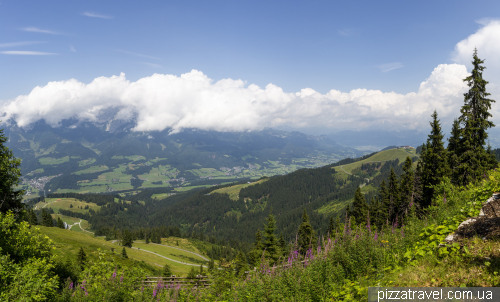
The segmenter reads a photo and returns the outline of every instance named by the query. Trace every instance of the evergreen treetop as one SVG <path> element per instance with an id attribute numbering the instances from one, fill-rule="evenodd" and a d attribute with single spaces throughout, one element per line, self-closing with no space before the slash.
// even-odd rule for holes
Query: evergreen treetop
<path id="1" fill-rule="evenodd" d="M 22 203 L 22 197 L 24 194 L 24 190 L 17 190 L 13 189 L 19 184 L 19 179 L 21 176 L 20 166 L 21 160 L 14 157 L 13 151 L 4 145 L 8 139 L 3 133 L 3 129 L 0 129 L 0 212 L 5 213 L 10 210 L 17 215 L 19 212 L 23 211 L 24 207 Z"/>
<path id="2" fill-rule="evenodd" d="M 469 182 L 478 180 L 488 170 L 493 168 L 496 164 L 493 160 L 491 153 L 485 150 L 486 141 L 488 137 L 487 130 L 495 126 L 493 122 L 488 120 L 492 116 L 489 111 L 494 100 L 487 98 L 491 94 L 486 92 L 487 81 L 483 79 L 483 71 L 486 67 L 483 66 L 484 60 L 479 59 L 477 55 L 477 49 L 475 49 L 472 62 L 473 68 L 471 75 L 465 78 L 463 82 L 467 82 L 469 89 L 464 95 L 464 104 L 461 109 L 461 115 L 458 119 L 461 134 L 458 152 L 458 166 L 455 180 L 458 184 L 466 186 Z"/>
<path id="3" fill-rule="evenodd" d="M 422 171 L 423 197 L 424 206 L 430 205 L 434 191 L 433 186 L 438 185 L 442 178 L 450 175 L 450 168 L 448 164 L 448 157 L 446 149 L 444 147 L 443 138 L 444 136 L 441 131 L 441 126 L 439 121 L 437 112 L 435 110 L 431 116 L 433 120 L 430 122 L 431 128 L 431 132 L 428 136 L 425 146 L 422 150 L 422 154 L 421 159 L 423 163 Z"/>
<path id="4" fill-rule="evenodd" d="M 308 249 L 314 249 L 317 243 L 317 239 L 316 234 L 310 223 L 309 218 L 305 209 L 304 210 L 302 218 L 302 222 L 299 227 L 298 234 L 298 245 L 299 251 L 302 255 L 306 254 Z"/>

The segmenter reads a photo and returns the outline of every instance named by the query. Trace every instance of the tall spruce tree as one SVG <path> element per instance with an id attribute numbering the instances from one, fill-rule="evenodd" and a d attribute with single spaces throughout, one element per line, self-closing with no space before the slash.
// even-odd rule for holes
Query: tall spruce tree
<path id="1" fill-rule="evenodd" d="M 254 245 L 252 249 L 249 254 L 249 260 L 251 265 L 256 266 L 259 262 L 262 255 L 262 245 L 263 247 L 262 240 L 262 236 L 260 230 L 258 229 L 255 235 L 255 240 Z"/>
<path id="2" fill-rule="evenodd" d="M 447 153 L 448 155 L 448 163 L 450 167 L 450 173 L 451 179 L 453 183 L 458 183 L 458 169 L 459 161 L 458 157 L 460 153 L 460 143 L 461 135 L 460 124 L 458 120 L 459 119 L 455 119 L 452 125 L 451 135 L 448 139 Z"/>
<path id="3" fill-rule="evenodd" d="M 435 110 L 431 116 L 433 120 L 430 122 L 431 128 L 431 132 L 428 136 L 425 146 L 422 150 L 422 154 L 421 159 L 423 163 L 422 172 L 423 194 L 423 206 L 427 206 L 431 204 L 432 198 L 434 194 L 434 190 L 433 186 L 437 185 L 445 177 L 450 176 L 450 168 L 448 164 L 448 157 L 447 152 L 444 146 L 440 123 L 438 119 L 438 115 Z"/>
<path id="4" fill-rule="evenodd" d="M 125 247 L 123 247 L 122 252 L 121 254 L 124 259 L 128 259 L 128 257 Z"/>
<path id="5" fill-rule="evenodd" d="M 487 98 L 491 94 L 486 92 L 487 81 L 483 79 L 483 71 L 486 67 L 483 66 L 484 60 L 479 59 L 477 55 L 477 49 L 475 49 L 473 56 L 473 69 L 470 76 L 464 79 L 469 88 L 468 92 L 464 93 L 464 104 L 461 109 L 461 115 L 458 120 L 460 124 L 461 137 L 458 152 L 458 165 L 456 178 L 456 182 L 461 185 L 466 185 L 481 178 L 486 171 L 493 168 L 496 164 L 492 158 L 492 154 L 485 149 L 486 141 L 488 137 L 487 130 L 495 126 L 493 122 L 488 120 L 492 116 L 489 111 L 494 100 Z"/>
<path id="6" fill-rule="evenodd" d="M 399 209 L 399 213 L 402 215 L 406 215 L 410 205 L 413 200 L 414 180 L 414 172 L 412 168 L 413 162 L 408 155 L 403 166 L 403 173 L 400 178 L 400 194 L 401 199 Z"/>
<path id="7" fill-rule="evenodd" d="M 60 217 L 58 217 L 57 220 L 57 227 L 60 228 L 64 229 L 65 227 L 64 228 L 64 223 Z"/>
<path id="8" fill-rule="evenodd" d="M 277 242 L 276 235 L 274 234 L 276 226 L 275 227 L 276 222 L 274 217 L 271 212 L 270 213 L 267 219 L 267 224 L 264 231 L 265 240 L 263 244 L 263 247 L 265 251 L 265 257 L 269 259 L 272 265 L 278 260 L 279 256 Z"/>
<path id="9" fill-rule="evenodd" d="M 389 192 L 386 183 L 385 179 L 383 179 L 380 185 L 379 194 L 378 193 L 380 207 L 379 205 L 380 213 L 381 214 L 377 216 L 378 221 L 377 219 L 376 225 L 380 227 L 381 226 L 389 219 L 389 213 L 390 205 Z"/>
<path id="10" fill-rule="evenodd" d="M 42 225 L 48 227 L 54 227 L 53 222 L 51 214 L 49 214 L 43 207 L 42 209 Z"/>
<path id="11" fill-rule="evenodd" d="M 387 187 L 388 197 L 384 205 L 384 209 L 388 212 L 388 219 L 390 223 L 395 220 L 397 216 L 397 209 L 399 208 L 400 200 L 400 195 L 401 197 L 400 190 L 399 181 L 397 176 L 393 168 L 391 166 L 391 172 L 390 172 L 388 188 Z"/>
<path id="12" fill-rule="evenodd" d="M 358 187 L 356 191 L 355 192 L 354 201 L 352 207 L 352 209 L 349 214 L 355 219 L 356 223 L 361 224 L 366 224 L 367 220 L 368 208 L 364 195 L 361 191 L 362 190 Z"/>
<path id="13" fill-rule="evenodd" d="M 11 211 L 16 214 L 16 218 L 20 217 L 18 214 L 24 209 L 24 205 L 22 203 L 22 198 L 24 194 L 24 190 L 16 190 L 15 188 L 19 183 L 19 179 L 21 176 L 20 166 L 21 160 L 14 157 L 13 151 L 4 145 L 8 139 L 3 133 L 3 129 L 0 129 L 0 213 L 6 213 L 7 211 Z"/>
<path id="14" fill-rule="evenodd" d="M 38 225 L 38 220 L 36 215 L 33 209 L 30 209 L 28 212 L 28 221 L 30 225 Z"/>
<path id="15" fill-rule="evenodd" d="M 317 243 L 317 239 L 316 234 L 310 223 L 309 218 L 305 209 L 304 210 L 302 218 L 302 222 L 299 227 L 298 234 L 298 243 L 299 251 L 302 255 L 306 254 L 308 249 L 314 249 Z"/>
<path id="16" fill-rule="evenodd" d="M 163 266 L 163 270 L 162 273 L 163 277 L 170 277 L 172 275 L 172 271 L 170 266 L 168 264 L 165 264 L 164 268 Z"/>
<path id="17" fill-rule="evenodd" d="M 283 233 L 280 233 L 280 236 L 278 241 L 278 245 L 282 256 L 286 256 L 288 251 L 287 252 L 287 247 L 285 239 L 284 241 Z"/>
<path id="18" fill-rule="evenodd" d="M 131 248 L 133 243 L 133 239 L 132 235 L 129 230 L 125 230 L 123 231 L 122 246 L 125 246 Z"/>
<path id="19" fill-rule="evenodd" d="M 334 222 L 333 217 L 334 216 L 330 216 L 329 224 L 327 232 L 328 232 L 328 235 L 330 238 L 335 230 Z"/>
<path id="20" fill-rule="evenodd" d="M 82 270 L 86 262 L 87 258 L 87 257 L 82 247 L 81 247 L 77 255 L 77 264 Z"/>

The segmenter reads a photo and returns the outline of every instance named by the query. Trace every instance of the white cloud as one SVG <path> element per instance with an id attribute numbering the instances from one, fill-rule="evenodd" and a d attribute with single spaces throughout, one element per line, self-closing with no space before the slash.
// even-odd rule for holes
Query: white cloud
<path id="1" fill-rule="evenodd" d="M 394 63 L 389 63 L 376 66 L 383 72 L 387 72 L 396 69 L 404 67 L 404 66 L 402 63 L 398 62 L 392 62 Z"/>
<path id="2" fill-rule="evenodd" d="M 112 16 L 99 14 L 91 12 L 85 12 L 81 14 L 88 17 L 89 17 L 105 19 L 113 19 L 114 17 Z"/>
<path id="3" fill-rule="evenodd" d="M 62 34 L 54 31 L 42 29 L 35 27 L 27 27 L 25 28 L 21 28 L 21 30 L 29 32 L 34 32 L 39 33 L 50 34 L 57 35 Z"/>
<path id="4" fill-rule="evenodd" d="M 158 60 L 162 60 L 156 57 L 142 54 L 141 54 L 133 52 L 122 50 L 115 49 L 117 50 L 114 50 L 122 53 L 123 53 L 132 55 L 141 57 L 153 59 Z"/>
<path id="5" fill-rule="evenodd" d="M 24 41 L 22 42 L 16 42 L 4 43 L 0 43 L 0 48 L 4 48 L 20 46 L 30 45 L 43 43 L 45 42 L 37 41 Z"/>
<path id="6" fill-rule="evenodd" d="M 242 80 L 225 79 L 215 82 L 196 69 L 180 76 L 157 74 L 132 82 L 128 81 L 123 73 L 118 76 L 97 78 L 87 85 L 74 79 L 66 81 L 51 82 L 44 86 L 34 88 L 31 93 L 3 102 L 0 112 L 5 112 L 4 122 L 12 118 L 21 128 L 43 118 L 54 127 L 63 119 L 75 117 L 81 120 L 97 121 L 101 111 L 111 107 L 120 109 L 113 119 L 129 120 L 133 118 L 136 123 L 134 130 L 139 131 L 162 130 L 169 127 L 174 131 L 180 131 L 184 128 L 194 128 L 224 131 L 240 131 L 257 130 L 271 126 L 290 125 L 296 127 L 352 128 L 383 127 L 413 128 L 428 124 L 432 110 L 437 109 L 441 118 L 454 118 L 461 107 L 462 93 L 467 89 L 462 79 L 468 75 L 464 65 L 451 64 L 438 66 L 416 92 L 404 95 L 391 92 L 387 93 L 377 90 L 358 89 L 347 92 L 332 90 L 324 95 L 308 87 L 296 93 L 285 92 L 279 87 L 269 83 L 264 89 L 253 84 L 248 85 Z"/>
<path id="7" fill-rule="evenodd" d="M 36 55 L 40 56 L 40 55 L 44 56 L 49 55 L 58 55 L 57 53 L 53 53 L 34 51 L 0 51 L 1 54 L 12 55 Z"/>
<path id="8" fill-rule="evenodd" d="M 76 52 L 76 50 L 71 44 L 70 46 L 70 51 L 72 52 Z"/>

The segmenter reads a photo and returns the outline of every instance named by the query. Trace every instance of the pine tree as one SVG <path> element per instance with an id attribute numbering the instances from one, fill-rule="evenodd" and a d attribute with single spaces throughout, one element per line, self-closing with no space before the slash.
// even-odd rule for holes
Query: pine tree
<path id="1" fill-rule="evenodd" d="M 450 172 L 451 178 L 453 183 L 458 183 L 458 167 L 459 163 L 458 161 L 458 157 L 460 150 L 460 125 L 459 120 L 455 119 L 452 126 L 451 135 L 448 139 L 447 153 L 448 155 L 448 163 L 450 167 Z"/>
<path id="2" fill-rule="evenodd" d="M 283 236 L 283 233 L 280 233 L 280 237 L 278 241 L 279 250 L 281 251 L 281 255 L 286 256 L 287 252 L 287 248 L 286 243 Z"/>
<path id="3" fill-rule="evenodd" d="M 423 162 L 422 161 L 418 161 L 417 166 L 414 173 L 413 186 L 413 192 L 412 199 L 413 205 L 411 206 L 415 206 L 415 209 L 419 207 L 422 203 L 423 195 L 422 171 Z"/>
<path id="4" fill-rule="evenodd" d="M 149 234 L 146 234 L 145 237 L 145 243 L 148 244 L 150 243 L 149 238 Z"/>
<path id="5" fill-rule="evenodd" d="M 279 256 L 278 251 L 277 241 L 276 237 L 274 233 L 276 228 L 275 226 L 276 222 L 274 217 L 271 212 L 267 219 L 267 224 L 264 231 L 265 240 L 263 244 L 263 247 L 265 251 L 265 257 L 269 259 L 270 259 L 271 264 L 278 260 Z"/>
<path id="6" fill-rule="evenodd" d="M 379 195 L 379 203 L 378 201 L 380 211 L 380 215 L 377 215 L 377 220 L 376 225 L 379 227 L 383 225 L 389 218 L 390 203 L 389 192 L 386 184 L 385 179 L 381 181 L 378 197 Z"/>
<path id="7" fill-rule="evenodd" d="M 248 266 L 246 258 L 244 254 L 240 251 L 237 255 L 235 261 L 235 267 L 237 276 L 243 276 L 245 271 L 248 271 Z"/>
<path id="8" fill-rule="evenodd" d="M 122 256 L 124 259 L 128 259 L 128 257 L 125 247 L 123 247 L 122 252 Z"/>
<path id="9" fill-rule="evenodd" d="M 202 266 L 200 263 L 199 271 L 199 275 L 202 276 L 203 276 L 204 272 L 203 264 Z"/>
<path id="10" fill-rule="evenodd" d="M 54 227 L 53 222 L 51 214 L 49 214 L 43 207 L 42 209 L 42 225 L 48 227 Z"/>
<path id="11" fill-rule="evenodd" d="M 133 243 L 133 239 L 132 235 L 129 230 L 125 230 L 123 231 L 122 246 L 123 246 L 131 248 Z"/>
<path id="12" fill-rule="evenodd" d="M 487 129 L 494 127 L 493 122 L 488 120 L 492 115 L 489 111 L 491 108 L 491 103 L 496 101 L 487 98 L 490 94 L 486 92 L 486 85 L 489 83 L 481 77 L 485 68 L 483 65 L 484 60 L 479 59 L 477 55 L 477 49 L 475 49 L 473 56 L 473 69 L 470 76 L 464 79 L 470 90 L 464 94 L 464 104 L 461 109 L 461 115 L 458 120 L 461 127 L 461 136 L 458 153 L 457 183 L 464 186 L 481 178 L 487 170 L 494 168 L 496 164 L 492 159 L 491 153 L 487 152 L 484 147 L 488 138 Z"/>
<path id="13" fill-rule="evenodd" d="M 333 216 L 330 216 L 329 225 L 328 230 L 327 228 L 328 236 L 331 237 L 332 237 L 332 235 L 335 230 Z"/>
<path id="14" fill-rule="evenodd" d="M 364 195 L 360 190 L 359 186 L 355 192 L 354 201 L 350 213 L 354 218 L 356 222 L 362 224 L 367 222 L 368 206 L 365 199 Z"/>
<path id="15" fill-rule="evenodd" d="M 77 264 L 82 270 L 86 262 L 87 258 L 85 253 L 82 247 L 81 247 L 77 255 Z"/>
<path id="16" fill-rule="evenodd" d="M 38 225 L 38 220 L 36 215 L 33 209 L 30 209 L 28 212 L 28 221 L 30 225 Z"/>
<path id="17" fill-rule="evenodd" d="M 60 217 L 58 217 L 57 222 L 57 227 L 60 228 L 64 229 L 65 227 L 64 228 L 64 223 Z"/>
<path id="18" fill-rule="evenodd" d="M 215 263 L 213 259 L 211 258 L 209 262 L 208 268 L 210 271 L 214 269 L 215 267 Z"/>
<path id="19" fill-rule="evenodd" d="M 257 230 L 256 234 L 255 235 L 255 240 L 254 245 L 249 255 L 250 264 L 254 266 L 256 266 L 258 262 L 259 262 L 262 255 L 262 236 L 260 230 Z"/>
<path id="20" fill-rule="evenodd" d="M 388 219 L 392 222 L 396 218 L 397 214 L 397 209 L 399 208 L 400 198 L 400 193 L 399 182 L 396 174 L 392 166 L 391 169 L 387 191 L 388 191 L 388 197 L 386 200 L 386 204 L 384 204 L 384 208 L 388 213 Z"/>
<path id="21" fill-rule="evenodd" d="M 162 275 L 165 277 L 170 277 L 172 275 L 172 271 L 170 266 L 168 264 L 164 264 L 166 265 L 163 268 Z"/>
<path id="22" fill-rule="evenodd" d="M 400 179 L 400 192 L 401 200 L 399 208 L 399 213 L 402 215 L 406 215 L 412 201 L 413 194 L 414 180 L 414 172 L 412 168 L 413 162 L 408 155 L 403 166 L 403 173 Z"/>
<path id="23" fill-rule="evenodd" d="M 14 157 L 13 151 L 4 145 L 8 139 L 3 133 L 3 129 L 0 129 L 0 213 L 5 213 L 10 210 L 15 213 L 17 218 L 19 213 L 23 211 L 24 207 L 22 200 L 24 194 L 24 190 L 18 190 L 14 188 L 19 184 L 19 179 L 21 176 L 20 166 L 21 164 L 21 160 Z"/>
<path id="24" fill-rule="evenodd" d="M 298 243 L 299 251 L 302 255 L 306 254 L 308 249 L 312 249 L 314 250 L 317 243 L 317 239 L 316 234 L 310 223 L 309 218 L 305 209 L 304 210 L 302 218 L 302 222 L 299 227 L 298 234 Z"/>
<path id="25" fill-rule="evenodd" d="M 423 194 L 423 205 L 426 206 L 430 205 L 434 194 L 434 189 L 431 187 L 439 184 L 444 177 L 450 176 L 450 168 L 448 164 L 448 155 L 443 143 L 443 135 L 441 132 L 441 128 L 436 110 L 435 112 L 431 115 L 433 119 L 430 123 L 431 127 L 431 132 L 428 137 L 425 147 L 422 151 L 421 159 L 423 163 L 422 172 Z"/>

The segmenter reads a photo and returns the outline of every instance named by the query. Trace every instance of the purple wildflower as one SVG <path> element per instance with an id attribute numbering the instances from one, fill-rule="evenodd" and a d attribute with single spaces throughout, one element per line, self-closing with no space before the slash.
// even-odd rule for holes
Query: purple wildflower
<path id="1" fill-rule="evenodd" d="M 112 275 L 113 280 L 115 277 L 116 279 L 117 271 L 117 270 L 116 267 Z"/>
<path id="2" fill-rule="evenodd" d="M 85 292 L 85 296 L 88 296 L 88 292 L 86 290 Z"/>
<path id="3" fill-rule="evenodd" d="M 144 286 L 142 286 L 141 288 L 141 292 L 142 294 L 144 290 Z"/>
<path id="4" fill-rule="evenodd" d="M 378 238 L 378 234 L 376 230 L 374 237 L 375 242 Z"/>
<path id="5" fill-rule="evenodd" d="M 157 292 L 156 289 L 156 287 L 153 291 L 153 298 L 156 297 Z"/>
<path id="6" fill-rule="evenodd" d="M 120 283 L 123 283 L 124 275 L 123 277 L 123 273 L 120 279 Z"/>
<path id="7" fill-rule="evenodd" d="M 69 289 L 72 290 L 73 288 L 73 283 L 72 281 L 69 285 Z"/>
<path id="8" fill-rule="evenodd" d="M 371 228 L 370 221 L 369 212 L 368 210 L 367 221 L 368 225 L 367 223 L 367 228 L 369 232 L 370 234 L 371 232 Z"/>

